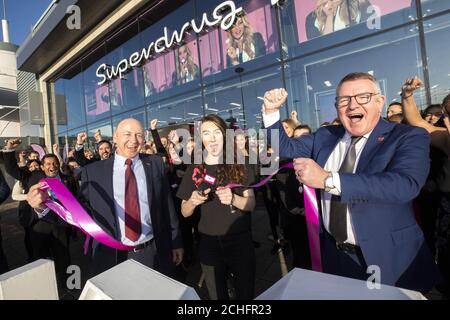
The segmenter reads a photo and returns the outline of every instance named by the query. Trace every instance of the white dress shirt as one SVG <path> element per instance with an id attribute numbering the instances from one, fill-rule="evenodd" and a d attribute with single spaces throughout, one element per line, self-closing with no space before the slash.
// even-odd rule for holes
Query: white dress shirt
<path id="1" fill-rule="evenodd" d="M 125 237 L 125 177 L 126 167 L 125 162 L 127 158 L 121 156 L 116 154 L 114 159 L 113 178 L 113 182 L 114 204 L 118 218 L 121 237 L 121 242 L 126 245 L 135 246 L 146 242 L 153 238 L 153 231 L 151 221 L 149 202 L 147 190 L 147 184 L 146 177 L 142 161 L 137 156 L 132 159 L 132 169 L 136 178 L 139 198 L 139 204 L 141 220 L 141 234 L 138 240 L 134 242 Z"/>
<path id="2" fill-rule="evenodd" d="M 333 176 L 333 183 L 335 187 L 328 193 L 321 189 L 321 195 L 322 217 L 325 228 L 330 233 L 330 217 L 331 199 L 332 195 L 340 196 L 341 192 L 341 188 L 340 179 L 338 171 L 344 160 L 351 143 L 351 136 L 347 131 L 330 155 L 324 167 L 325 170 L 331 172 Z M 352 221 L 350 206 L 347 209 L 347 240 L 344 242 L 356 245 L 358 244 L 355 234 Z M 355 173 L 359 162 L 360 157 L 369 137 L 372 132 L 367 133 L 363 138 L 358 141 L 355 146 L 356 156 L 356 160 L 353 173 Z M 266 128 L 272 125 L 280 119 L 280 112 L 276 112 L 268 115 L 263 115 L 264 124 Z"/>

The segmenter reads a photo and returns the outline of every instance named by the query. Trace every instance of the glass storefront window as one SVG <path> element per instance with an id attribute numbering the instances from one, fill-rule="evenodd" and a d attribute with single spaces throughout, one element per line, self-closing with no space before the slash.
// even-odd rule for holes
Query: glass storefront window
<path id="1" fill-rule="evenodd" d="M 421 0 L 422 12 L 423 17 L 428 17 L 437 13 L 450 9 L 450 1 L 440 0 Z"/>
<path id="2" fill-rule="evenodd" d="M 68 120 L 67 117 L 67 100 L 65 95 L 64 84 L 64 80 L 60 79 L 53 84 L 53 89 L 50 84 L 50 87 L 53 92 L 52 97 L 52 103 L 55 104 L 55 114 L 52 116 L 56 116 L 56 120 L 57 130 L 56 134 L 67 131 Z M 56 113 L 63 112 L 66 119 L 65 123 L 58 122 L 59 115 Z"/>
<path id="3" fill-rule="evenodd" d="M 279 61 L 279 41 L 276 23 L 276 11 L 271 6 L 269 1 L 265 2 L 253 0 L 238 0 L 234 2 L 237 8 L 242 7 L 243 11 L 239 15 L 231 28 L 225 31 L 221 29 L 212 30 L 200 37 L 201 59 L 205 86 L 234 76 L 234 69 L 239 66 L 243 67 L 247 70 L 255 70 L 272 63 Z M 218 5 L 224 1 L 218 0 L 211 1 L 196 1 L 197 14 L 196 19 L 200 22 L 202 13 L 207 13 L 211 14 Z"/>
<path id="4" fill-rule="evenodd" d="M 334 104 L 336 86 L 345 75 L 352 72 L 368 72 L 374 75 L 379 81 L 383 94 L 387 96 L 386 105 L 394 101 L 400 101 L 400 89 L 406 79 L 413 75 L 423 76 L 418 33 L 415 26 L 400 29 L 351 43 L 346 45 L 290 62 L 287 69 L 287 87 L 289 94 L 289 105 L 298 112 L 300 121 L 309 125 L 314 128 L 318 128 L 323 122 L 330 122 L 337 116 Z M 423 104 L 425 100 L 425 93 L 423 89 L 415 95 L 419 104 Z"/>
<path id="5" fill-rule="evenodd" d="M 219 83 L 205 88 L 205 114 L 216 114 L 220 116 L 233 126 L 241 128 L 261 128 L 261 112 L 262 98 L 267 90 L 282 87 L 282 82 L 281 73 L 279 68 L 273 68 L 265 69 L 258 72 L 244 75 L 229 81 Z"/>
<path id="6" fill-rule="evenodd" d="M 189 21 L 194 17 L 194 8 L 193 1 L 189 2 L 176 8 L 161 20 L 155 23 L 154 18 L 155 12 L 150 12 L 148 16 L 144 13 L 140 18 L 140 28 L 142 31 L 140 35 L 142 44 L 141 48 L 147 49 L 149 45 L 164 36 L 165 29 L 168 35 L 168 41 L 172 43 L 172 47 L 168 50 L 159 54 L 152 49 L 152 56 L 144 63 L 143 70 L 144 92 L 147 103 L 171 97 L 178 94 L 200 87 L 200 60 L 198 52 L 198 45 L 195 33 L 191 32 L 184 35 L 182 45 L 178 45 L 174 35 L 179 35 L 184 24 Z"/>
<path id="7" fill-rule="evenodd" d="M 127 112 L 117 116 L 113 117 L 112 122 L 113 127 L 113 131 L 115 130 L 120 121 L 121 121 L 128 118 L 132 118 L 137 120 L 140 121 L 145 130 L 147 126 L 145 112 L 145 108 L 140 108 L 138 109 L 133 111 Z"/>
<path id="8" fill-rule="evenodd" d="M 445 96 L 449 94 L 450 82 L 450 67 L 448 66 L 450 46 L 449 36 L 450 32 L 450 14 L 446 15 L 424 21 L 425 39 L 428 58 L 428 65 L 432 103 L 440 104 Z"/>
<path id="9" fill-rule="evenodd" d="M 148 121 L 157 118 L 160 125 L 157 126 L 173 126 L 182 123 L 190 123 L 203 117 L 202 97 L 199 91 L 184 94 L 175 98 L 166 100 L 150 107 L 148 111 Z"/>
<path id="10" fill-rule="evenodd" d="M 341 43 L 405 23 L 416 20 L 417 14 L 414 0 L 398 0 L 394 1 L 376 0 L 296 0 L 287 2 L 282 11 L 282 27 L 286 48 L 288 56 L 299 56 Z"/>
<path id="11" fill-rule="evenodd" d="M 110 116 L 110 90 L 115 102 L 120 92 L 118 88 L 109 88 L 107 83 L 100 85 L 98 83 L 99 79 L 96 75 L 96 71 L 99 65 L 106 62 L 105 59 L 105 54 L 106 54 L 104 45 L 101 45 L 92 53 L 83 60 L 83 92 L 83 100 L 88 122 L 96 121 Z"/>
<path id="12" fill-rule="evenodd" d="M 112 114 L 117 114 L 129 109 L 144 105 L 144 82 L 141 67 L 132 68 L 132 69 L 121 78 L 117 78 L 109 82 L 109 90 Z M 142 47 L 138 30 L 138 25 L 137 21 L 125 27 L 106 41 L 106 46 L 108 53 L 106 58 L 107 64 L 113 68 L 117 68 L 121 60 L 129 57 L 134 52 L 138 52 Z M 98 62 L 97 66 L 102 64 Z"/>

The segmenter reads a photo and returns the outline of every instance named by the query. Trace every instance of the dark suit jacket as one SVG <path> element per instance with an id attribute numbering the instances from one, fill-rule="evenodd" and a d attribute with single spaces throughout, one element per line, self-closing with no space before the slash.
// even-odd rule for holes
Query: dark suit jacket
<path id="1" fill-rule="evenodd" d="M 28 193 L 30 187 L 38 183 L 42 179 L 46 177 L 42 170 L 31 172 L 26 168 L 22 168 L 18 167 L 15 152 L 4 152 L 5 169 L 11 176 L 20 181 L 25 192 Z M 34 222 L 38 220 L 37 216 L 26 201 L 20 201 L 19 208 L 19 221 L 22 226 L 26 227 L 31 226 Z M 71 176 L 67 176 L 61 173 L 59 175 L 62 181 L 72 194 L 76 197 L 78 190 L 78 184 Z M 60 225 L 68 226 L 65 222 L 55 214 L 51 212 L 41 219 L 43 220 Z"/>
<path id="2" fill-rule="evenodd" d="M 437 270 L 430 253 L 425 243 L 423 234 L 415 219 L 412 205 L 412 201 L 419 193 L 426 180 L 429 169 L 429 151 L 430 139 L 428 133 L 423 129 L 406 125 L 389 123 L 381 119 L 370 136 L 362 152 L 355 174 L 340 174 L 341 192 L 341 202 L 347 203 L 351 210 L 354 232 L 367 264 L 380 266 L 382 283 L 423 291 L 431 289 L 437 279 Z M 323 168 L 339 141 L 345 134 L 344 126 L 330 126 L 321 128 L 314 134 L 291 140 L 285 133 L 279 121 L 268 129 L 279 129 L 280 157 L 296 158 L 301 157 L 313 159 Z M 323 259 L 326 263 L 327 255 L 323 251 Z M 325 232 L 321 220 L 321 232 Z"/>
<path id="3" fill-rule="evenodd" d="M 95 157 L 91 159 L 87 159 L 84 154 L 84 147 L 79 150 L 75 150 L 74 153 L 74 158 L 78 164 L 82 167 L 83 167 L 91 163 L 93 163 L 97 161 L 99 161 L 99 159 L 95 158 Z"/>
<path id="4" fill-rule="evenodd" d="M 11 191 L 4 177 L 2 172 L 0 170 L 0 204 L 2 204 L 9 196 Z"/>
<path id="5" fill-rule="evenodd" d="M 140 158 L 143 164 L 146 175 L 148 199 L 151 204 L 150 209 L 151 221 L 159 260 L 161 264 L 170 263 L 172 256 L 172 249 L 181 248 L 182 244 L 181 235 L 179 231 L 178 222 L 170 191 L 168 180 L 164 173 L 164 167 L 160 157 L 151 155 L 141 155 Z M 83 168 L 81 178 L 81 190 L 79 196 L 79 201 L 88 211 L 102 229 L 116 239 L 120 241 L 120 233 L 118 219 L 115 209 L 113 189 L 113 177 L 114 155 L 110 159 L 96 162 L 89 165 Z M 112 249 L 94 241 L 92 246 L 94 260 L 95 258 L 108 260 L 110 264 L 114 265 L 117 260 L 117 250 Z"/>

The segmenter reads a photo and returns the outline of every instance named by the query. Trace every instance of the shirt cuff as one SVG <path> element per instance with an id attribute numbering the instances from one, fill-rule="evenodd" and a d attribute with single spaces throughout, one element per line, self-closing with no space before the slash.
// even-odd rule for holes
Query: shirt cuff
<path id="1" fill-rule="evenodd" d="M 332 176 L 334 188 L 329 191 L 329 193 L 336 196 L 340 196 L 341 194 L 341 188 L 340 177 L 338 173 L 336 172 L 331 172 Z"/>
<path id="2" fill-rule="evenodd" d="M 47 215 L 50 210 L 51 209 L 47 208 L 43 210 L 35 209 L 34 210 L 37 215 L 39 219 L 41 219 Z"/>
<path id="3" fill-rule="evenodd" d="M 14 152 L 17 150 L 15 149 L 2 149 L 3 154 L 4 153 L 10 152 Z"/>
<path id="4" fill-rule="evenodd" d="M 280 120 L 280 112 L 278 111 L 275 112 L 270 114 L 262 114 L 263 119 L 264 127 L 267 128 L 273 125 L 278 121 Z"/>
<path id="5" fill-rule="evenodd" d="M 84 147 L 84 145 L 80 145 L 76 144 L 75 149 L 75 151 L 79 151 L 83 149 Z"/>

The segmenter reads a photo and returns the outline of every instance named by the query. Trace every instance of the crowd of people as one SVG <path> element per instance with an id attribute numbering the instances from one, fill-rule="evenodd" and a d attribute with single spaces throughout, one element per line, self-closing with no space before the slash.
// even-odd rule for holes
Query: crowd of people
<path id="1" fill-rule="evenodd" d="M 368 73 L 352 73 L 343 78 L 336 91 L 336 119 L 315 131 L 299 121 L 294 111 L 288 119 L 280 119 L 280 110 L 289 96 L 285 89 L 274 89 L 264 94 L 263 119 L 267 131 L 278 130 L 280 140 L 263 143 L 243 129 L 235 129 L 234 140 L 226 139 L 228 124 L 216 114 L 205 115 L 198 128 L 200 140 L 182 138 L 175 130 L 160 138 L 157 119 L 151 121 L 149 132 L 136 119 L 125 119 L 118 124 L 111 141 L 103 139 L 99 130 L 95 135 L 95 150 L 87 149 L 89 135 L 80 131 L 73 147 L 62 159 L 58 146 L 42 157 L 36 152 L 20 146 L 20 139 L 8 139 L 1 154 L 6 173 L 18 180 L 12 191 L 13 200 L 19 201 L 18 211 L 20 223 L 24 229 L 24 243 L 29 261 L 41 258 L 54 259 L 59 283 L 65 284 L 66 269 L 72 262 L 68 244 L 78 232 L 45 206 L 49 193 L 42 190 L 41 178 L 60 179 L 102 229 L 117 240 L 135 249 L 127 251 L 113 249 L 92 239 L 89 246 L 93 271 L 97 274 L 127 259 L 133 259 L 183 282 L 189 266 L 199 261 L 210 299 L 229 299 L 232 285 L 235 299 L 253 299 L 255 295 L 256 251 L 259 243 L 252 238 L 251 214 L 260 198 L 269 218 L 270 236 L 274 243 L 273 254 L 281 249 L 292 254 L 292 267 L 311 269 L 311 262 L 302 184 L 316 189 L 320 208 L 320 245 L 324 272 L 366 281 L 368 265 L 380 266 L 382 283 L 427 293 L 435 286 L 445 295 L 449 294 L 450 252 L 449 242 L 450 194 L 449 160 L 450 150 L 450 95 L 439 105 L 430 105 L 422 114 L 415 104 L 414 93 L 423 83 L 416 77 L 407 79 L 402 88 L 402 102 L 388 105 L 386 117 L 382 117 L 385 99 L 375 78 Z M 295 169 L 281 169 L 267 183 L 257 188 L 248 187 L 262 180 L 261 170 L 275 143 L 279 148 L 278 167 L 293 161 Z M 10 194 L 2 174 L 0 178 L 1 194 Z M 232 163 L 226 162 L 228 150 L 234 150 Z M 186 77 L 195 75 L 195 69 L 184 68 Z M 193 161 L 197 151 L 204 155 L 199 162 Z M 252 155 L 257 155 L 258 163 L 251 163 Z"/>

